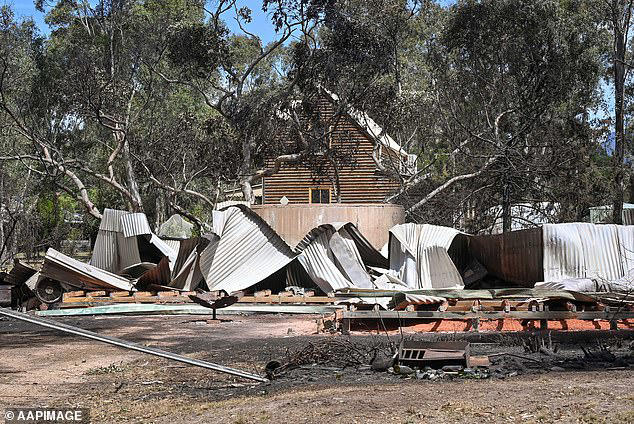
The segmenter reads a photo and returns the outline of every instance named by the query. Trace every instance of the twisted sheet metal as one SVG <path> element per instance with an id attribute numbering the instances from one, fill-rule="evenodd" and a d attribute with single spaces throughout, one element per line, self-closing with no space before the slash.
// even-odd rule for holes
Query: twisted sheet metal
<path id="1" fill-rule="evenodd" d="M 297 259 L 312 280 L 323 292 L 328 293 L 341 288 L 350 287 L 354 287 L 353 283 L 344 276 L 336 265 L 336 260 L 330 248 L 329 239 L 336 231 L 334 226 L 330 225 L 323 225 L 312 230 L 298 245 L 298 250 L 302 250 Z"/>
<path id="2" fill-rule="evenodd" d="M 111 272 L 118 272 L 122 267 L 120 266 L 119 259 L 117 237 L 118 232 L 114 231 L 100 229 L 97 236 L 93 250 L 92 256 L 89 263 L 98 268 Z M 106 216 L 106 212 L 104 210 L 104 217 Z M 137 249 L 137 257 L 138 255 L 138 247 Z"/>
<path id="3" fill-rule="evenodd" d="M 461 275 L 449 255 L 448 251 L 457 235 L 463 233 L 453 228 L 425 224 L 421 225 L 411 223 L 394 226 L 390 231 L 389 252 L 390 269 L 398 273 L 399 279 L 412 288 L 428 289 L 437 288 L 464 287 Z"/>
<path id="4" fill-rule="evenodd" d="M 177 252 L 165 242 L 152 233 L 146 215 L 142 213 L 132 213 L 124 211 L 105 208 L 90 262 L 92 266 L 114 273 L 117 273 L 131 266 L 141 263 L 138 241 L 137 237 L 149 237 L 149 242 L 163 255 L 169 258 L 170 269 L 172 269 L 177 257 Z"/>
<path id="5" fill-rule="evenodd" d="M 200 254 L 200 268 L 210 290 L 223 290 L 230 292 L 244 289 L 254 285 L 287 265 L 296 256 L 291 249 L 269 225 L 247 207 L 237 205 L 213 212 L 213 227 L 215 234 L 210 243 Z"/>
<path id="6" fill-rule="evenodd" d="M 352 223 L 331 223 L 321 225 L 313 229 L 298 243 L 296 250 L 299 254 L 298 260 L 308 275 L 319 288 L 326 293 L 346 287 L 369 288 L 373 287 L 372 279 L 365 266 L 387 266 L 388 262 L 386 258 L 380 254 L 358 230 Z"/>
<path id="7" fill-rule="evenodd" d="M 609 281 L 619 279 L 625 275 L 632 265 L 632 257 L 631 253 L 634 249 L 634 239 L 631 228 L 609 224 L 598 225 L 585 223 L 571 223 L 567 224 L 547 224 L 543 226 L 544 248 L 544 281 L 553 282 L 582 278 L 601 279 Z"/>
<path id="8" fill-rule="evenodd" d="M 46 254 L 42 268 L 40 273 L 42 277 L 46 277 L 76 287 L 84 289 L 109 289 L 124 290 L 128 291 L 135 290 L 134 285 L 127 279 L 91 265 L 79 261 L 63 254 L 50 247 Z"/>

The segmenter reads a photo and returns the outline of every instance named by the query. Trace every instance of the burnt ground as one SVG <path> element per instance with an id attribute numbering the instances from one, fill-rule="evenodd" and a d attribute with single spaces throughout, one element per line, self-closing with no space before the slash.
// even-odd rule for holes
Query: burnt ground
<path id="1" fill-rule="evenodd" d="M 553 349 L 531 354 L 524 345 L 537 345 L 536 340 L 548 340 L 548 334 L 517 335 L 513 334 L 472 336 L 472 355 L 487 355 L 504 352 L 518 354 L 521 358 L 504 355 L 493 357 L 490 378 L 466 378 L 449 375 L 434 381 L 370 370 L 368 366 L 351 363 L 360 358 L 368 360 L 391 341 L 397 344 L 402 336 L 394 331 L 390 335 L 355 332 L 352 336 L 315 334 L 317 316 L 259 315 L 255 316 L 225 316 L 222 322 L 209 322 L 207 316 L 156 316 L 76 317 L 56 320 L 86 329 L 262 375 L 264 366 L 269 360 L 303 359 L 304 366 L 289 371 L 270 383 L 262 384 L 73 336 L 0 317 L 0 408 L 23 406 L 90 407 L 92 422 L 223 423 L 281 422 L 336 423 L 394 422 L 401 423 L 432 422 L 441 423 L 466 422 L 634 422 L 634 346 L 631 340 L 634 332 L 552 333 Z M 461 334 L 412 334 L 407 332 L 402 337 L 453 340 L 466 336 Z"/>

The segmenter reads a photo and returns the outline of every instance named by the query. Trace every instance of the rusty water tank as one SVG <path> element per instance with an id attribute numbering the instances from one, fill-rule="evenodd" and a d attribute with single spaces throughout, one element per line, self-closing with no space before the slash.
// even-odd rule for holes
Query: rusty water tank
<path id="1" fill-rule="evenodd" d="M 350 222 L 356 225 L 363 235 L 372 243 L 375 248 L 380 249 L 388 242 L 389 229 L 395 225 L 405 223 L 405 212 L 403 206 L 391 204 L 308 204 L 268 205 L 252 205 L 252 209 L 270 225 L 291 247 L 295 247 L 300 240 L 312 229 L 322 224 L 338 222 Z"/>

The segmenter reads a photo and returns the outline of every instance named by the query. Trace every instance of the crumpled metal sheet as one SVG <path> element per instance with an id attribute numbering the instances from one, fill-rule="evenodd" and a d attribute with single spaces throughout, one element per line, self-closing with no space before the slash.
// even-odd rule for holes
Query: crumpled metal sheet
<path id="1" fill-rule="evenodd" d="M 547 224 L 543 226 L 544 270 L 544 282 L 557 282 L 572 279 L 584 278 L 611 281 L 619 279 L 625 275 L 632 263 L 632 257 L 629 252 L 634 250 L 632 232 L 631 228 L 608 224 L 599 225 L 584 223 L 570 223 L 566 224 Z"/>
<path id="2" fill-rule="evenodd" d="M 343 275 L 336 263 L 337 262 L 331 250 L 329 240 L 336 231 L 334 227 L 327 225 L 323 225 L 313 230 L 298 244 L 297 250 L 301 252 L 297 259 L 308 275 L 319 288 L 326 293 L 342 288 L 355 286 L 347 277 Z"/>
<path id="3" fill-rule="evenodd" d="M 68 285 L 84 289 L 94 289 L 125 290 L 130 291 L 135 290 L 134 285 L 126 278 L 114 274 L 86 263 L 81 262 L 65 255 L 50 247 L 46 254 L 42 268 L 40 272 L 41 277 L 50 278 Z"/>
<path id="4" fill-rule="evenodd" d="M 247 288 L 252 286 L 284 267 L 295 258 L 294 252 L 269 225 L 256 214 L 248 208 L 240 205 L 234 205 L 219 211 L 213 211 L 213 230 L 215 234 L 211 237 L 209 245 L 200 253 L 200 269 L 210 290 L 224 290 L 229 293 Z"/>
<path id="5" fill-rule="evenodd" d="M 10 285 L 15 286 L 21 285 L 31 278 L 31 277 L 38 272 L 34 269 L 21 263 L 17 258 L 14 261 L 13 267 L 9 273 L 4 277 L 4 282 Z"/>
<path id="6" fill-rule="evenodd" d="M 409 223 L 395 226 L 390 230 L 389 253 L 390 269 L 398 273 L 398 278 L 413 289 L 464 288 L 463 280 L 448 252 L 456 236 L 463 233 L 453 228 L 424 224 L 417 224 Z"/>
<path id="7" fill-rule="evenodd" d="M 332 223 L 318 226 L 312 230 L 298 243 L 296 250 L 299 254 L 297 259 L 313 282 L 323 291 L 327 293 L 346 287 L 373 288 L 372 276 L 367 271 L 367 266 L 387 266 L 388 262 L 386 258 L 380 254 L 358 230 L 352 223 Z M 296 273 L 289 273 L 289 281 L 293 278 Z"/>
<path id="8" fill-rule="evenodd" d="M 90 262 L 92 266 L 114 273 L 118 273 L 142 262 L 139 246 L 139 238 L 142 237 L 147 239 L 152 247 L 161 255 L 168 256 L 170 269 L 172 269 L 177 257 L 177 251 L 171 248 L 168 244 L 152 233 L 146 215 L 142 213 L 132 213 L 124 211 L 105 208 Z"/>

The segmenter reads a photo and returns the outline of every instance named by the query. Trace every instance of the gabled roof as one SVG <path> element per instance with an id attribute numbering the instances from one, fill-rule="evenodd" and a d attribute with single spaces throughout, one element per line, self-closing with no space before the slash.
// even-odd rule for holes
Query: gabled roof
<path id="1" fill-rule="evenodd" d="M 378 142 L 383 146 L 387 147 L 402 155 L 408 155 L 408 153 L 393 139 L 366 113 L 358 110 L 346 104 L 346 112 L 367 134 Z M 335 102 L 339 102 L 340 100 L 338 95 L 324 88 L 321 89 Z"/>

